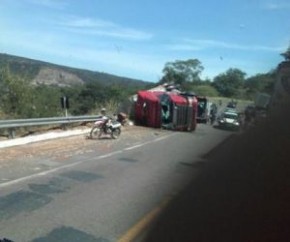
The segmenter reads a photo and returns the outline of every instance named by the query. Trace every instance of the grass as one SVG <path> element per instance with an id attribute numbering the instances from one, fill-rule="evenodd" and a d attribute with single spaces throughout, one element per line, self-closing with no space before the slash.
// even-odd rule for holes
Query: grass
<path id="1" fill-rule="evenodd" d="M 237 99 L 228 98 L 224 97 L 209 97 L 210 102 L 217 104 L 218 107 L 219 105 L 220 100 L 222 102 L 222 106 L 224 107 L 230 102 L 233 100 L 237 102 L 237 109 L 240 111 L 244 110 L 246 106 L 250 105 L 248 104 L 253 104 L 253 101 L 249 100 Z"/>

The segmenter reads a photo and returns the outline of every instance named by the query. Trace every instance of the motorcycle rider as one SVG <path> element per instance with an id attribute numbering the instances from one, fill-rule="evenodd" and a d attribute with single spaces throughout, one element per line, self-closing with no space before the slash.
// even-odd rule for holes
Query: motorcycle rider
<path id="1" fill-rule="evenodd" d="M 110 124 L 111 120 L 106 114 L 106 108 L 102 108 L 101 111 L 101 115 L 102 115 L 101 119 L 102 119 L 104 123 L 103 124 L 103 128 L 106 134 L 107 130 L 107 128 Z"/>
<path id="2" fill-rule="evenodd" d="M 115 122 L 113 118 L 106 115 L 106 109 L 104 108 L 102 108 L 100 112 L 101 115 L 98 118 L 95 122 L 92 128 L 88 137 L 93 139 L 96 138 L 100 138 L 103 133 L 107 135 L 109 135 L 114 139 L 118 138 L 121 132 L 120 126 L 122 125 L 118 122 Z"/>

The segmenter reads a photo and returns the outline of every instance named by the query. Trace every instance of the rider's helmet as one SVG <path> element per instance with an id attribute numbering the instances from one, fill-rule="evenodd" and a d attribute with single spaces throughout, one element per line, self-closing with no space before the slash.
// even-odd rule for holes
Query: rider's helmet
<path id="1" fill-rule="evenodd" d="M 106 108 L 102 108 L 101 110 L 101 114 L 104 115 L 106 115 Z"/>

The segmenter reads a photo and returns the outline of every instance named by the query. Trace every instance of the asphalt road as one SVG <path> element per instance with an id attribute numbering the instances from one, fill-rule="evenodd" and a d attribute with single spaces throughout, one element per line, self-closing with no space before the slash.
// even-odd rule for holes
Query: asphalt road
<path id="1" fill-rule="evenodd" d="M 129 241 L 131 235 L 138 231 L 142 226 L 136 226 L 141 220 L 143 224 L 151 222 L 150 218 L 185 187 L 203 168 L 206 163 L 206 154 L 211 151 L 219 144 L 231 136 L 231 132 L 215 129 L 208 125 L 200 124 L 194 133 L 142 129 L 142 133 L 135 131 L 124 132 L 118 140 L 105 139 L 101 140 L 87 140 L 82 136 L 44 143 L 43 147 L 51 146 L 51 150 L 40 152 L 34 152 L 40 145 L 28 144 L 14 150 L 16 156 L 11 149 L 2 150 L 2 154 L 8 154 L 7 159 L 3 159 L 0 168 L 0 238 L 4 237 L 19 242 L 86 241 L 90 242 Z M 55 147 L 51 144 L 56 142 L 64 144 Z"/>

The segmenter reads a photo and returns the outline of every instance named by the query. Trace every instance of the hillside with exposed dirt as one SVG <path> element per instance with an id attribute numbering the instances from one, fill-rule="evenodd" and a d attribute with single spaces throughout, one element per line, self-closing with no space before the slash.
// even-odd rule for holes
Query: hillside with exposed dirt
<path id="1" fill-rule="evenodd" d="M 82 84 L 90 82 L 96 82 L 102 85 L 107 86 L 111 85 L 116 84 L 124 85 L 130 87 L 137 87 L 141 89 L 150 84 L 151 83 L 143 80 L 139 80 L 126 77 L 117 76 L 99 71 L 95 71 L 59 65 L 38 60 L 31 59 L 23 57 L 15 56 L 7 54 L 0 53 L 0 67 L 3 68 L 8 67 L 10 72 L 16 76 L 20 76 L 29 80 L 32 84 L 37 85 L 56 85 L 61 87 L 66 86 L 72 86 L 78 84 Z"/>

